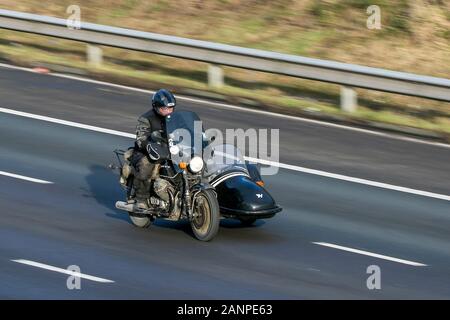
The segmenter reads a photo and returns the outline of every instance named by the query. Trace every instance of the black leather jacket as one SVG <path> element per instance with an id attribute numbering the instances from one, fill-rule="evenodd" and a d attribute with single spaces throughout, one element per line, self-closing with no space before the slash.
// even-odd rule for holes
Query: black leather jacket
<path id="1" fill-rule="evenodd" d="M 136 127 L 136 133 L 135 148 L 142 152 L 147 153 L 147 145 L 150 139 L 152 132 L 156 131 L 160 131 L 160 132 L 164 138 L 166 136 L 165 129 L 165 118 L 159 115 L 152 109 L 142 115 L 138 119 L 138 123 Z"/>

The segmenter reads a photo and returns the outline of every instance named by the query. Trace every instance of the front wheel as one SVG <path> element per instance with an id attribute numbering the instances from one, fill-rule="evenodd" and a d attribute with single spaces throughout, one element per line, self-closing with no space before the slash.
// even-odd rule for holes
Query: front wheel
<path id="1" fill-rule="evenodd" d="M 216 235 L 218 233 L 220 221 L 220 210 L 219 206 L 218 201 L 213 191 L 208 189 L 202 191 L 195 197 L 193 205 L 193 211 L 194 217 L 191 222 L 191 226 L 194 234 L 197 239 L 203 241 L 209 241 L 213 239 Z"/>

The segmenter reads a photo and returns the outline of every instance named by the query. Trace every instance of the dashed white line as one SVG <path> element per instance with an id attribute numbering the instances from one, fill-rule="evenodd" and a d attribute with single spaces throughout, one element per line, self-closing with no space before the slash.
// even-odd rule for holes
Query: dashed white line
<path id="1" fill-rule="evenodd" d="M 448 201 L 450 201 L 450 196 L 448 195 L 434 193 L 426 191 L 403 187 L 369 180 L 322 171 L 298 166 L 249 157 L 243 157 L 248 161 L 268 165 L 275 166 L 286 169 L 305 173 L 317 175 L 340 180 L 391 190 L 438 199 Z M 24 112 L 0 107 L 0 112 L 50 122 L 84 129 L 103 133 L 125 137 L 135 139 L 135 134 L 128 133 L 94 126 L 82 124 L 75 122 L 58 119 Z"/>
<path id="2" fill-rule="evenodd" d="M 22 259 L 18 259 L 16 260 L 10 260 L 17 263 L 18 263 L 27 265 L 47 270 L 61 273 L 93 281 L 97 282 L 106 283 L 114 283 L 114 281 L 107 279 L 102 278 L 81 273 L 76 272 L 61 268 L 60 268 L 45 264 L 29 260 Z"/>
<path id="3" fill-rule="evenodd" d="M 345 251 L 354 253 L 373 257 L 399 263 L 414 266 L 426 266 L 428 265 L 422 263 L 406 260 L 393 257 L 374 253 L 357 249 L 355 249 L 338 245 L 324 242 L 313 242 L 313 244 L 332 248 Z"/>
<path id="4" fill-rule="evenodd" d="M 14 178 L 32 182 L 36 183 L 45 184 L 52 184 L 54 183 L 49 181 L 33 178 L 21 175 L 11 173 L 2 171 L 0 171 L 0 175 L 6 176 Z"/>

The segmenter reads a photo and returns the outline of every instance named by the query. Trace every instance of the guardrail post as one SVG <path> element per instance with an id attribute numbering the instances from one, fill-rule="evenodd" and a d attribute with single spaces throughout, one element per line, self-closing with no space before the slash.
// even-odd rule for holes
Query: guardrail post
<path id="1" fill-rule="evenodd" d="M 208 67 L 208 86 L 210 87 L 214 87 L 219 88 L 224 86 L 224 75 L 223 70 L 220 66 L 211 64 L 209 64 Z"/>
<path id="2" fill-rule="evenodd" d="M 341 109 L 345 112 L 355 112 L 357 108 L 357 94 L 355 90 L 353 88 L 345 86 L 341 86 L 341 91 L 340 95 L 341 103 Z"/>
<path id="3" fill-rule="evenodd" d="M 103 60 L 102 54 L 102 50 L 100 47 L 89 44 L 87 44 L 86 51 L 87 57 L 87 61 L 89 66 L 95 68 L 101 67 Z"/>

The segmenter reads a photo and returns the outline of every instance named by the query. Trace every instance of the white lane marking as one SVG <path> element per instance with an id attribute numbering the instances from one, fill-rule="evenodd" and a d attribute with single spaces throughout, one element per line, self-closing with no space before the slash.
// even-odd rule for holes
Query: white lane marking
<path id="1" fill-rule="evenodd" d="M 379 182 L 332 173 L 298 166 L 249 157 L 243 157 L 248 161 L 268 165 L 277 166 L 281 168 L 306 173 L 322 176 L 335 179 L 377 187 L 407 193 L 428 197 L 449 201 L 450 201 L 450 196 L 414 189 L 388 184 Z M 0 112 L 36 119 L 79 128 L 115 135 L 126 137 L 134 139 L 136 135 L 128 133 L 87 125 L 81 124 L 74 122 L 47 117 L 0 107 Z"/>
<path id="2" fill-rule="evenodd" d="M 244 157 L 247 161 L 259 163 L 264 165 L 277 166 L 285 169 L 297 171 L 305 173 L 317 175 L 340 180 L 381 188 L 386 189 L 407 193 L 429 197 L 443 200 L 450 201 L 450 196 L 447 195 L 434 193 L 415 189 L 398 186 L 369 180 L 338 174 L 312 169 L 291 165 L 260 159 L 248 157 Z"/>
<path id="3" fill-rule="evenodd" d="M 351 248 L 324 242 L 311 242 L 314 244 L 327 247 L 359 254 L 369 256 L 386 260 L 404 264 L 414 266 L 426 266 L 428 265 L 424 264 L 417 262 L 401 259 L 389 256 L 373 253 L 366 251 Z"/>
<path id="4" fill-rule="evenodd" d="M 33 178 L 21 175 L 19 175 L 2 171 L 0 171 L 0 175 L 2 175 L 14 178 L 28 181 L 43 184 L 52 184 L 54 183 L 49 181 Z"/>
<path id="5" fill-rule="evenodd" d="M 11 260 L 11 261 L 39 268 L 57 272 L 69 275 L 74 276 L 93 281 L 104 283 L 114 283 L 114 281 L 98 277 L 85 274 L 71 271 L 66 269 L 60 268 L 45 264 L 29 260 L 19 259 L 15 260 Z"/>
<path id="6" fill-rule="evenodd" d="M 55 118 L 44 116 L 28 113 L 0 107 L 0 112 L 11 114 L 24 117 L 31 118 L 44 121 L 49 122 L 60 124 L 68 126 L 80 128 L 88 130 L 100 132 L 115 135 L 134 138 L 136 136 L 130 134 L 114 130 L 97 127 L 89 125 L 82 124 L 70 121 L 63 120 Z"/>
<path id="7" fill-rule="evenodd" d="M 197 98 L 193 98 L 181 95 L 177 95 L 177 99 L 199 103 L 222 108 L 238 110 L 245 112 L 263 114 L 269 116 L 316 124 L 331 127 L 354 131 L 399 140 L 416 143 L 424 144 L 441 147 L 450 148 L 450 144 L 429 141 L 378 131 L 347 126 L 318 120 L 310 119 L 287 115 L 275 113 L 267 111 L 247 108 L 230 104 L 210 101 Z M 45 75 L 47 75 L 79 81 L 128 90 L 142 93 L 153 94 L 155 91 L 122 85 L 75 76 L 57 73 L 50 73 Z M 2 63 L 0 63 L 0 67 L 1 67 L 23 71 L 36 73 L 36 71 L 30 68 L 26 68 Z"/>

